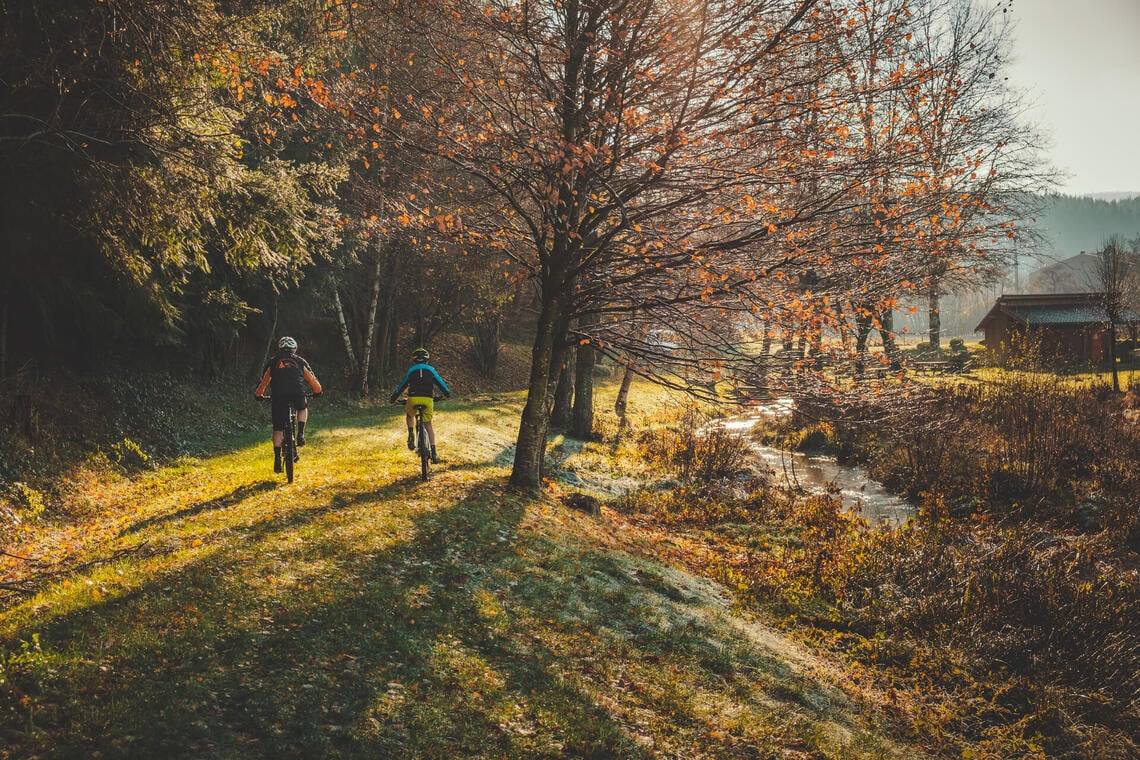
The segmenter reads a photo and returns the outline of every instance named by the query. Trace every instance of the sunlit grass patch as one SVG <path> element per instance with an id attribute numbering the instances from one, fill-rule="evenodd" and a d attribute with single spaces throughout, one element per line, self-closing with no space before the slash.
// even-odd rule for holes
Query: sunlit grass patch
<path id="1" fill-rule="evenodd" d="M 859 729 L 859 716 L 828 678 L 790 655 L 774 634 L 764 642 L 736 617 L 724 589 L 705 579 L 624 551 L 625 536 L 608 520 L 569 511 L 556 501 L 557 487 L 536 496 L 508 489 L 502 455 L 514 441 L 520 395 L 441 404 L 438 420 L 443 463 L 425 484 L 404 444 L 404 416 L 394 406 L 315 410 L 293 485 L 272 474 L 268 433 L 245 436 L 220 453 L 87 485 L 97 516 L 81 532 L 60 528 L 27 550 L 38 557 L 58 549 L 57 573 L 34 596 L 0 614 L 0 716 L 9 755 L 134 756 L 547 757 L 769 756 L 817 751 L 837 757 L 901 757 L 888 741 Z M 602 440 L 575 447 L 562 440 L 554 460 L 606 478 L 607 469 L 630 478 L 644 463 Z"/>

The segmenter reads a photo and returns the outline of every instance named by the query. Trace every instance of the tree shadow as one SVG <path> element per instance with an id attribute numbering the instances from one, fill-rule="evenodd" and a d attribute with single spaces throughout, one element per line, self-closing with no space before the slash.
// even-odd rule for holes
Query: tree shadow
<path id="1" fill-rule="evenodd" d="M 165 524 L 211 511 L 225 509 L 236 505 L 255 495 L 274 489 L 279 484 L 275 480 L 263 480 L 255 483 L 243 484 L 225 495 L 212 499 L 162 515 L 152 517 L 136 522 L 120 531 L 118 537 L 134 534 L 149 528 Z"/>
<path id="2" fill-rule="evenodd" d="M 657 684 L 653 694 L 639 689 L 638 663 L 683 665 L 702 689 L 723 689 L 740 661 L 773 673 L 780 663 L 733 650 L 718 631 L 683 609 L 699 601 L 695 592 L 625 556 L 555 543 L 550 537 L 522 530 L 529 501 L 496 484 L 480 483 L 458 501 L 440 491 L 455 484 L 421 484 L 412 477 L 365 492 L 340 490 L 318 504 L 231 530 L 239 539 L 127 594 L 62 614 L 37 627 L 46 651 L 65 655 L 70 670 L 42 678 L 39 706 L 14 751 L 50 749 L 60 756 L 203 757 L 649 757 L 658 755 L 614 707 L 618 697 L 632 710 L 668 710 L 677 733 L 703 730 L 704 721 L 683 682 Z M 369 524 L 367 510 L 408 508 L 406 523 Z M 447 508 L 400 504 L 408 497 L 451 501 Z M 216 500 L 160 519 L 175 520 L 217 507 Z M 254 483 L 247 496 L 266 490 Z"/>

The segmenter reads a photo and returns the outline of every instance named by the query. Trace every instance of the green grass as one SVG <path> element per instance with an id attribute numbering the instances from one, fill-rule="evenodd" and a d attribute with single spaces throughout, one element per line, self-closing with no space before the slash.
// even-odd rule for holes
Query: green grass
<path id="1" fill-rule="evenodd" d="M 921 375 L 914 373 L 907 373 L 907 381 L 930 385 L 955 385 L 980 382 L 996 383 L 1001 382 L 1023 371 L 996 367 L 980 367 L 963 374 Z M 1044 370 L 1033 373 L 1056 378 L 1058 383 L 1097 385 L 1111 387 L 1112 381 L 1111 370 L 1089 370 L 1059 374 Z M 1118 370 L 1118 378 L 1121 389 L 1140 388 L 1140 367 Z"/>
<path id="2" fill-rule="evenodd" d="M 46 525 L 2 558 L 5 577 L 37 591 L 0 615 L 0 757 L 915 757 L 875 730 L 876 712 L 828 663 L 819 661 L 757 621 L 735 614 L 727 593 L 710 582 L 629 551 L 610 522 L 565 509 L 550 494 L 528 495 L 505 487 L 522 396 L 504 394 L 450 402 L 438 411 L 439 449 L 446 461 L 428 484 L 418 482 L 417 462 L 405 448 L 401 412 L 394 408 L 316 408 L 294 485 L 273 474 L 267 435 L 246 434 L 215 456 L 183 459 L 130 477 L 93 477 L 73 483 L 70 498 L 83 505 L 83 524 Z M 605 445 L 560 443 L 558 462 L 601 476 Z"/>

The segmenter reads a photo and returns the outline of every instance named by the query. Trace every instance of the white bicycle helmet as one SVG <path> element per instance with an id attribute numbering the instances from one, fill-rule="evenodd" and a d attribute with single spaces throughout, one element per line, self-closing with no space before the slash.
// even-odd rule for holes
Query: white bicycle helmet
<path id="1" fill-rule="evenodd" d="M 296 350 L 298 346 L 297 342 L 293 337 L 285 336 L 278 341 L 278 348 L 284 350 Z"/>

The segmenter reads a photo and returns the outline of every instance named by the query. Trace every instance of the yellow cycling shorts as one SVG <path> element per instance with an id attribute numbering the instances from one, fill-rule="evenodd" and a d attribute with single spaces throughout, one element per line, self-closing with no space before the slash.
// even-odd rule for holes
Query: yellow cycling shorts
<path id="1" fill-rule="evenodd" d="M 431 421 L 433 416 L 434 406 L 433 397 L 409 396 L 406 405 L 406 414 L 410 417 L 414 416 L 416 406 L 421 405 L 425 406 L 423 413 L 423 420 L 427 422 Z"/>

